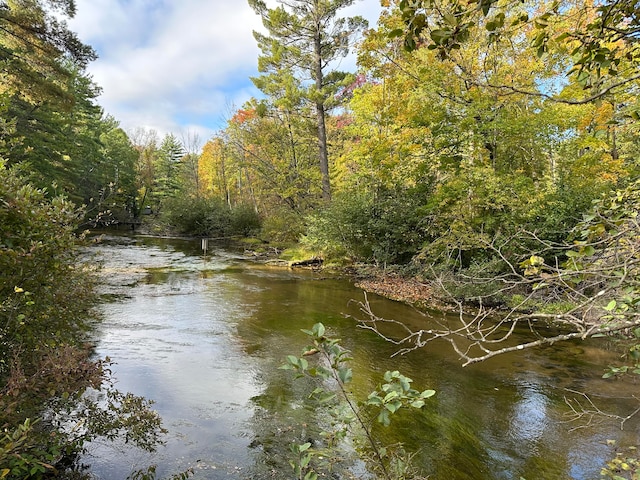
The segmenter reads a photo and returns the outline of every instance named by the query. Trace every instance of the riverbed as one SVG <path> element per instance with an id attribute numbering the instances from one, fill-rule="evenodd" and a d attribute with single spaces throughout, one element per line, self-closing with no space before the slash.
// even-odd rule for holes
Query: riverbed
<path id="1" fill-rule="evenodd" d="M 638 408 L 638 382 L 601 379 L 606 367 L 620 362 L 621 346 L 605 339 L 568 343 L 498 357 L 463 368 L 449 345 L 434 343 L 403 356 L 393 356 L 397 348 L 372 332 L 357 327 L 358 303 L 365 295 L 347 279 L 321 272 L 261 265 L 234 250 L 216 247 L 203 254 L 197 241 L 133 237 L 105 237 L 93 249 L 103 264 L 103 318 L 96 335 L 97 355 L 111 357 L 118 388 L 153 400 L 168 432 L 165 445 L 152 454 L 134 450 L 128 444 L 94 443 L 84 461 L 96 479 L 125 479 L 132 471 L 156 464 L 159 478 L 191 469 L 197 479 L 292 479 L 290 444 L 309 442 L 316 446 L 323 445 L 317 427 L 328 428 L 326 415 L 305 405 L 306 385 L 294 379 L 291 372 L 279 369 L 288 354 L 298 355 L 309 340 L 302 331 L 321 321 L 352 355 L 353 381 L 350 394 L 360 401 L 379 385 L 386 370 L 398 370 L 413 379 L 415 388 L 437 391 L 422 410 L 398 416 L 388 428 L 373 428 L 380 443 L 402 442 L 422 475 L 434 480 L 535 479 L 597 479 L 603 464 L 615 454 L 610 440 L 622 447 L 638 445 L 640 426 L 636 416 L 622 424 L 618 418 L 584 414 L 577 419 L 568 404 L 623 417 Z M 428 320 L 411 306 L 369 294 L 372 309 L 381 316 L 417 325 Z M 346 443 L 340 478 L 369 478 L 366 467 L 352 458 L 355 450 Z"/>

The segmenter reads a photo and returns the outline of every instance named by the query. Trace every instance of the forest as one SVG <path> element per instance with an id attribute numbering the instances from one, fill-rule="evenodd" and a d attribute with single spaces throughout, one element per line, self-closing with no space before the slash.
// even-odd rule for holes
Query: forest
<path id="1" fill-rule="evenodd" d="M 0 370 L 0 478 L 44 478 L 94 435 L 128 434 L 143 446 L 162 431 L 146 399 L 125 397 L 113 387 L 108 409 L 82 395 L 87 389 L 108 381 L 108 361 L 90 360 L 85 338 L 92 321 L 92 270 L 78 260 L 86 228 L 135 228 L 150 233 L 216 238 L 252 238 L 248 248 L 293 260 L 322 259 L 325 268 L 375 268 L 380 275 L 397 275 L 429 284 L 435 300 L 475 314 L 462 331 L 411 332 L 402 348 L 420 348 L 433 339 L 446 337 L 467 364 L 481 361 L 508 348 L 491 346 L 497 329 L 483 321 L 496 311 L 502 312 L 500 326 L 551 321 L 565 328 L 559 336 L 533 335 L 530 343 L 511 348 L 528 348 L 565 339 L 617 334 L 640 338 L 639 226 L 640 196 L 640 2 L 608 0 L 386 0 L 377 26 L 340 13 L 355 0 L 280 0 L 274 9 L 261 0 L 248 0 L 265 29 L 254 34 L 260 52 L 257 76 L 251 79 L 262 95 L 233 110 L 224 128 L 203 143 L 195 135 L 159 134 L 142 128 L 127 132 L 98 103 L 100 88 L 85 70 L 97 54 L 69 30 L 63 18 L 75 15 L 74 0 L 7 0 L 0 2 Z M 620 366 L 612 367 L 610 377 L 639 374 L 640 345 L 633 344 Z M 86 431 L 68 433 L 52 410 L 94 419 Z M 337 67 L 347 54 L 357 54 L 358 71 L 342 72 Z M 369 309 L 369 327 L 377 331 L 380 319 Z M 457 337 L 474 340 L 472 349 L 461 349 Z"/>

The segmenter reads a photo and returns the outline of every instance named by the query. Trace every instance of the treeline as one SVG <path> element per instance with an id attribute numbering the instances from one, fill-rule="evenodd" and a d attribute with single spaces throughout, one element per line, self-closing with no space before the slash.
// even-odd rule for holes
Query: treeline
<path id="1" fill-rule="evenodd" d="M 260 75 L 252 80 L 265 96 L 249 101 L 230 118 L 225 129 L 206 144 L 198 160 L 199 189 L 188 193 L 234 205 L 248 205 L 261 215 L 266 238 L 287 235 L 330 258 L 381 264 L 396 263 L 459 269 L 490 262 L 494 254 L 487 246 L 527 230 L 548 243 L 564 240 L 598 197 L 633 180 L 638 175 L 637 48 L 634 40 L 621 34 L 604 39 L 606 48 L 585 39 L 593 22 L 604 15 L 596 3 L 550 5 L 537 1 L 504 6 L 488 2 L 486 11 L 476 8 L 477 24 L 464 24 L 465 37 L 446 43 L 437 12 L 409 6 L 412 2 L 388 2 L 376 28 L 366 30 L 352 49 L 360 62 L 357 75 L 335 71 L 336 59 L 351 47 L 352 33 L 362 31 L 362 18 L 340 19 L 339 12 L 353 1 L 314 2 L 299 0 L 269 10 L 261 1 L 249 2 L 263 19 L 267 33 L 255 34 L 262 53 L 259 59 Z M 422 21 L 419 39 L 408 48 L 403 34 Z M 612 30 L 632 21 L 631 12 L 609 17 Z M 602 63 L 587 65 L 579 56 L 600 55 Z M 328 175 L 325 179 L 322 153 L 325 146 L 328 153 Z M 545 33 L 545 50 L 539 47 L 541 31 Z M 449 18 L 452 22 L 464 16 L 459 12 Z M 532 247 L 525 244 L 515 255 Z"/>
<path id="2" fill-rule="evenodd" d="M 402 1 L 389 2 L 375 28 L 368 28 L 361 18 L 342 18 L 339 13 L 354 0 L 338 0 L 319 5 L 306 0 L 297 0 L 270 10 L 261 0 L 249 3 L 264 20 L 266 33 L 257 33 L 259 75 L 252 80 L 264 94 L 237 109 L 220 132 L 203 144 L 195 134 L 163 136 L 141 129 L 125 132 L 95 104 L 99 90 L 83 68 L 96 55 L 68 32 L 62 43 L 45 46 L 57 20 L 28 19 L 39 29 L 21 29 L 13 17 L 20 2 L 3 10 L 6 24 L 16 31 L 6 37 L 1 154 L 8 167 L 19 166 L 33 185 L 85 206 L 85 226 L 103 226 L 153 217 L 154 223 L 197 235 L 257 235 L 268 241 L 299 242 L 334 260 L 466 267 L 488 259 L 484 245 L 525 229 L 548 241 L 561 241 L 600 195 L 630 183 L 638 174 L 637 54 L 634 42 L 620 34 L 593 54 L 602 56 L 598 67 L 576 64 L 586 30 L 583 18 L 601 19 L 597 4 L 568 5 L 550 17 L 543 1 L 502 7 L 490 1 L 475 24 L 464 25 L 464 38 L 444 41 L 448 30 L 416 7 Z M 358 73 L 344 72 L 336 68 L 348 52 L 358 56 Z M 611 28 L 629 23 L 631 16 L 610 15 Z M 407 50 L 407 36 L 415 31 L 422 36 Z M 540 31 L 545 32 L 546 51 L 540 52 Z M 62 8 L 70 2 L 54 1 L 49 4 Z M 428 19 L 433 26 L 415 27 Z"/>
<path id="3" fill-rule="evenodd" d="M 55 82 L 60 92 L 44 101 L 35 98 L 36 87 L 5 96 L 3 155 L 8 165 L 21 164 L 35 185 L 86 206 L 85 225 L 98 226 L 151 219 L 158 229 L 213 236 L 256 235 L 267 241 L 286 243 L 301 242 L 315 253 L 340 262 L 358 261 L 460 269 L 492 261 L 486 246 L 525 230 L 546 241 L 561 241 L 601 195 L 630 183 L 638 174 L 637 88 L 635 44 L 626 38 L 608 39 L 608 51 L 616 52 L 615 69 L 575 69 L 580 40 L 581 18 L 598 18 L 597 5 L 566 6 L 560 15 L 548 16 L 543 1 L 492 10 L 468 28 L 462 42 L 447 44 L 440 35 L 447 29 L 434 26 L 409 50 L 402 32 L 412 32 L 423 11 L 409 9 L 405 1 L 390 2 L 375 28 L 368 29 L 361 18 L 340 18 L 341 9 L 354 2 L 343 0 L 320 5 L 304 0 L 271 9 L 258 0 L 249 3 L 264 20 L 266 33 L 257 33 L 260 75 L 252 80 L 264 94 L 235 110 L 224 129 L 203 144 L 195 134 L 158 136 L 155 132 L 140 129 L 126 133 L 94 103 L 99 89 L 83 72 L 82 65 L 65 58 L 67 76 Z M 339 71 L 336 67 L 347 52 L 358 56 L 358 73 Z M 544 14 L 547 52 L 537 48 Z M 601 47 L 602 65 L 613 62 Z M 620 25 L 628 20 L 612 16 Z"/>

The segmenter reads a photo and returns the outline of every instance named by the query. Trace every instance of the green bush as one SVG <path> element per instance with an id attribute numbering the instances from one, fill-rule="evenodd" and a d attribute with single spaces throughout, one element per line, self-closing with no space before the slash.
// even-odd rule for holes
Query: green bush
<path id="1" fill-rule="evenodd" d="M 376 437 L 372 427 L 376 423 L 389 427 L 391 418 L 401 410 L 421 410 L 436 392 L 432 390 L 419 391 L 412 387 L 413 380 L 397 371 L 387 371 L 384 375 L 384 382 L 364 400 L 358 401 L 353 395 L 349 386 L 353 380 L 353 372 L 348 363 L 352 359 L 350 352 L 342 347 L 339 339 L 331 338 L 322 323 L 317 323 L 309 330 L 302 330 L 309 336 L 312 343 L 304 348 L 302 356 L 287 355 L 286 362 L 280 369 L 295 371 L 296 378 L 308 378 L 318 385 L 305 399 L 307 408 L 328 413 L 331 419 L 320 432 L 324 445 L 312 446 L 311 442 L 291 444 L 290 449 L 293 454 L 290 464 L 294 471 L 295 477 L 304 480 L 336 475 L 335 466 L 339 463 L 346 437 L 350 439 L 373 477 L 389 480 L 397 480 L 409 478 L 417 479 L 422 478 L 411 461 L 412 455 L 405 452 L 401 445 L 383 445 Z"/>
<path id="2" fill-rule="evenodd" d="M 260 234 L 263 239 L 271 243 L 286 245 L 293 244 L 299 241 L 303 235 L 305 230 L 303 218 L 300 214 L 289 208 L 283 207 L 269 211 L 262 223 L 262 228 Z"/>
<path id="3" fill-rule="evenodd" d="M 379 264 L 396 263 L 406 263 L 416 253 L 424 240 L 421 216 L 419 212 L 420 199 L 416 192 L 387 190 L 374 194 L 345 192 L 337 196 L 326 210 L 309 217 L 307 231 L 303 241 L 309 247 L 322 251 L 329 257 L 347 256 L 354 260 L 363 261 L 372 261 Z"/>
<path id="4" fill-rule="evenodd" d="M 257 233 L 260 229 L 260 217 L 251 206 L 243 204 L 231 207 L 221 200 L 214 198 L 201 198 L 178 197 L 171 199 L 167 204 L 162 218 L 173 228 L 188 235 L 212 237 L 249 236 Z"/>
<path id="5" fill-rule="evenodd" d="M 74 231 L 81 212 L 63 198 L 46 199 L 45 192 L 25 183 L 20 177 L 0 163 L 0 296 L 3 300 L 0 304 L 0 380 L 5 380 L 12 362 L 17 356 L 28 366 L 48 348 L 53 348 L 61 344 L 77 344 L 84 339 L 83 334 L 86 330 L 93 297 L 90 280 L 85 271 L 76 265 L 76 250 L 78 239 Z"/>
<path id="6" fill-rule="evenodd" d="M 228 219 L 221 219 L 228 209 L 224 203 L 220 201 L 200 198 L 176 197 L 167 202 L 163 215 L 164 220 L 181 233 L 185 233 L 198 236 L 208 236 L 211 232 L 211 224 L 218 226 L 228 224 Z M 215 213 L 222 212 L 217 214 L 217 219 Z"/>
<path id="7" fill-rule="evenodd" d="M 261 221 L 260 217 L 253 206 L 245 204 L 240 204 L 231 208 L 230 225 L 230 230 L 232 234 L 239 235 L 246 237 L 255 235 L 261 230 Z"/>

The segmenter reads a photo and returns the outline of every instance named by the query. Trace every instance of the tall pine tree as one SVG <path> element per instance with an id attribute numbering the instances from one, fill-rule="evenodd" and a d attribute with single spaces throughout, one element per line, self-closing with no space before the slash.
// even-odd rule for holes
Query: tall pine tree
<path id="1" fill-rule="evenodd" d="M 314 107 L 318 150 L 319 167 L 322 175 L 322 193 L 324 201 L 329 201 L 331 197 L 326 122 L 327 111 L 335 105 L 335 94 L 344 84 L 347 74 L 333 69 L 334 61 L 347 55 L 355 37 L 367 24 L 361 17 L 341 18 L 337 16 L 340 10 L 353 4 L 355 0 L 279 0 L 280 6 L 269 10 L 263 0 L 249 0 L 249 4 L 261 17 L 268 34 L 253 32 L 262 52 L 259 62 L 260 77 L 253 79 L 256 86 L 267 95 L 272 95 L 277 91 L 282 95 L 302 98 Z"/>

